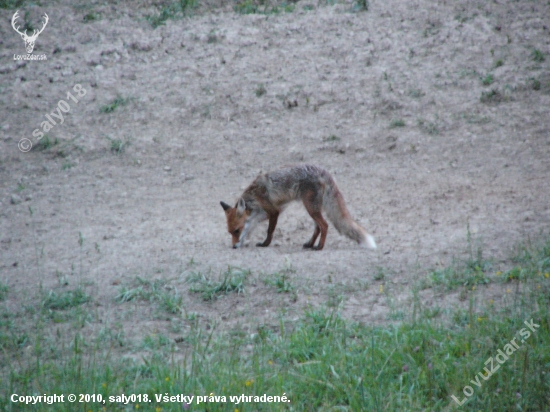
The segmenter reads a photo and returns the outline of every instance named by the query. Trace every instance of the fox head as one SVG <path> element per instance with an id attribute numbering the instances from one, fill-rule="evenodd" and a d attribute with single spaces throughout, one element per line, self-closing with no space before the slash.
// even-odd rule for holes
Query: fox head
<path id="1" fill-rule="evenodd" d="M 226 203 L 222 201 L 220 203 L 225 212 L 226 215 L 228 231 L 232 237 L 232 246 L 235 248 L 238 243 L 247 219 L 251 212 L 246 209 L 245 202 L 241 197 L 236 204 L 235 207 L 231 207 Z"/>

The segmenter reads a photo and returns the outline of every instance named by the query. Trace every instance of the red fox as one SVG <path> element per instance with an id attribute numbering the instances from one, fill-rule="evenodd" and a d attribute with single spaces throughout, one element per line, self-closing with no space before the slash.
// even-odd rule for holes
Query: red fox
<path id="1" fill-rule="evenodd" d="M 322 214 L 323 208 L 339 233 L 343 234 L 362 245 L 375 249 L 376 245 L 373 237 L 352 218 L 345 204 L 343 197 L 331 175 L 325 170 L 319 167 L 311 165 L 302 165 L 298 166 L 288 166 L 259 176 L 251 183 L 238 200 L 234 208 L 224 202 L 220 202 L 226 214 L 228 230 L 232 237 L 233 248 L 239 248 L 258 222 L 269 219 L 267 237 L 264 242 L 255 246 L 266 247 L 271 243 L 279 215 L 288 203 L 295 200 L 301 200 L 309 214 L 315 222 L 315 228 L 312 238 L 302 247 L 317 250 L 323 250 L 328 230 L 328 225 Z M 314 245 L 320 233 L 321 236 L 318 245 Z"/>

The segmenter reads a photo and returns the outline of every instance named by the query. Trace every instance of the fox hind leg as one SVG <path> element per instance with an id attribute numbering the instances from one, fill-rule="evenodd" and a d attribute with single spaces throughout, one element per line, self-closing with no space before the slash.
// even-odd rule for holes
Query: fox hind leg
<path id="1" fill-rule="evenodd" d="M 316 222 L 314 232 L 312 237 L 307 243 L 303 244 L 303 248 L 313 248 L 314 245 L 316 240 L 320 233 L 321 232 L 318 224 Z"/>
<path id="2" fill-rule="evenodd" d="M 318 192 L 311 191 L 303 197 L 303 203 L 306 209 L 316 224 L 316 228 L 313 235 L 311 240 L 306 244 L 308 248 L 310 247 L 314 250 L 322 250 L 325 242 L 328 230 L 328 224 L 323 217 L 321 212 L 322 208 L 322 200 L 321 200 L 315 198 L 323 196 Z M 318 245 L 314 247 L 314 242 L 319 234 L 321 235 Z"/>

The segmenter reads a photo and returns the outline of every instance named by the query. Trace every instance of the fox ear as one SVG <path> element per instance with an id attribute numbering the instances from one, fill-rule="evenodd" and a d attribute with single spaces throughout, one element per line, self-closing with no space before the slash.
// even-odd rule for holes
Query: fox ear
<path id="1" fill-rule="evenodd" d="M 220 203 L 221 205 L 225 212 L 226 211 L 231 208 L 230 207 L 227 203 L 226 203 L 222 201 Z"/>
<path id="2" fill-rule="evenodd" d="M 246 207 L 245 202 L 243 198 L 240 198 L 237 203 L 236 208 L 237 210 L 237 214 L 240 215 L 244 214 Z"/>

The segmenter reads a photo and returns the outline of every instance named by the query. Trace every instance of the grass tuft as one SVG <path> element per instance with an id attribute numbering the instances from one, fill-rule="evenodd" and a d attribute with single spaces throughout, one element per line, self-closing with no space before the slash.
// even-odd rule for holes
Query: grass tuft
<path id="1" fill-rule="evenodd" d="M 399 119 L 394 119 L 396 120 L 392 120 L 390 124 L 390 128 L 392 128 L 405 127 L 406 125 L 404 121 L 405 120 Z"/>
<path id="2" fill-rule="evenodd" d="M 544 55 L 540 50 L 536 49 L 535 49 L 532 54 L 532 57 L 535 62 L 542 62 L 545 60 L 545 56 Z"/>
<path id="3" fill-rule="evenodd" d="M 130 100 L 130 98 L 123 98 L 122 96 L 118 96 L 109 104 L 105 105 L 100 108 L 100 112 L 103 113 L 111 113 L 115 111 L 118 107 L 126 105 Z"/>
<path id="4" fill-rule="evenodd" d="M 247 278 L 250 274 L 250 271 L 230 266 L 221 276 L 221 279 L 217 280 L 213 280 L 199 273 L 194 273 L 188 277 L 187 281 L 195 285 L 191 287 L 190 291 L 194 293 L 200 293 L 205 301 L 209 301 L 217 299 L 220 296 L 228 293 L 235 292 L 239 294 L 244 292 L 245 289 L 244 284 Z"/>
<path id="5" fill-rule="evenodd" d="M 501 102 L 504 100 L 504 96 L 502 94 L 498 89 L 494 88 L 487 92 L 482 92 L 480 99 L 481 102 L 486 103 L 496 103 Z"/>
<path id="6" fill-rule="evenodd" d="M 482 80 L 482 84 L 485 86 L 487 86 L 491 85 L 494 81 L 493 75 L 491 74 L 487 74 Z"/>
<path id="7" fill-rule="evenodd" d="M 52 290 L 43 298 L 42 303 L 43 308 L 51 310 L 66 310 L 75 307 L 79 306 L 91 300 L 91 297 L 86 294 L 81 288 L 76 288 L 78 289 L 66 291 L 58 294 Z"/>
<path id="8" fill-rule="evenodd" d="M 190 10 L 197 7 L 197 0 L 180 0 L 164 6 L 160 9 L 159 13 L 155 15 L 148 15 L 144 18 L 152 25 L 153 29 L 165 24 L 167 20 L 172 19 L 177 19 L 184 16 Z"/>
<path id="9" fill-rule="evenodd" d="M 148 280 L 137 277 L 130 287 L 124 285 L 114 299 L 118 302 L 122 303 L 134 301 L 138 301 L 153 302 L 157 304 L 158 308 L 168 313 L 175 314 L 181 313 L 183 309 L 183 299 L 176 289 L 169 286 L 168 281 L 164 279 Z"/>

